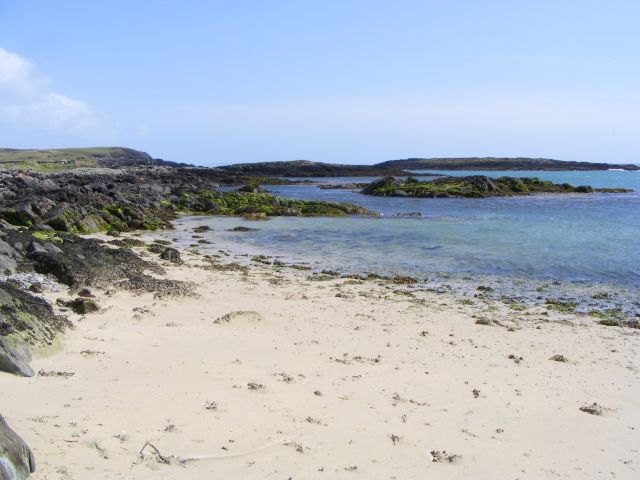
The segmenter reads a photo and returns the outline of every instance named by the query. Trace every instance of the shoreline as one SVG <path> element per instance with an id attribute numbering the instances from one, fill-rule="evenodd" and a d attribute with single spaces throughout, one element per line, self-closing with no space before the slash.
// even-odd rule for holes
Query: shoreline
<path id="1" fill-rule="evenodd" d="M 183 249 L 194 249 L 215 255 L 223 251 L 237 262 L 246 265 L 252 265 L 252 257 L 262 257 L 262 263 L 271 263 L 275 266 L 300 265 L 307 266 L 316 273 L 331 272 L 340 277 L 365 277 L 369 275 L 389 280 L 397 276 L 415 279 L 414 283 L 416 287 L 463 297 L 473 298 L 479 295 L 495 301 L 501 301 L 509 305 L 532 307 L 559 302 L 566 304 L 575 303 L 573 309 L 578 313 L 587 314 L 591 311 L 594 318 L 598 318 L 597 313 L 618 311 L 629 319 L 640 317 L 640 304 L 637 300 L 640 293 L 640 288 L 611 282 L 585 281 L 576 281 L 554 278 L 534 278 L 508 274 L 496 274 L 471 272 L 404 271 L 401 267 L 390 272 L 374 268 L 358 269 L 337 265 L 335 260 L 329 265 L 326 260 L 310 253 L 303 255 L 287 253 L 267 246 L 259 246 L 228 238 L 228 234 L 218 229 L 198 234 L 192 229 L 207 223 L 207 219 L 219 220 L 233 218 L 243 227 L 260 229 L 260 221 L 246 221 L 240 217 L 200 216 L 182 215 L 172 222 L 173 230 L 139 232 L 139 238 L 148 240 L 159 239 L 171 241 L 173 246 Z M 238 235 L 251 236 L 249 231 Z M 212 243 L 200 244 L 200 240 Z M 220 234 L 226 235 L 221 239 Z"/>
<path id="2" fill-rule="evenodd" d="M 227 259 L 207 259 L 186 249 L 181 251 L 183 263 L 161 262 L 168 279 L 194 282 L 196 296 L 162 297 L 111 289 L 95 289 L 101 312 L 69 316 L 76 326 L 62 337 L 62 349 L 32 361 L 33 369 L 46 374 L 24 379 L 0 373 L 0 390 L 4 392 L 3 414 L 34 451 L 39 467 L 33 478 L 212 478 L 351 478 L 357 474 L 372 478 L 421 478 L 429 474 L 451 478 L 544 478 L 557 475 L 588 479 L 613 473 L 618 478 L 632 478 L 637 472 L 640 456 L 633 445 L 640 422 L 637 393 L 640 384 L 637 355 L 640 339 L 637 329 L 605 327 L 587 315 L 562 313 L 539 306 L 517 310 L 484 296 L 472 299 L 376 279 L 314 278 L 313 272 L 269 266 L 256 262 L 237 270 L 226 268 Z M 594 416 L 579 409 L 595 403 L 605 408 Z M 149 261 L 157 257 L 143 248 L 132 248 Z M 66 294 L 62 291 L 45 294 L 51 301 Z"/>

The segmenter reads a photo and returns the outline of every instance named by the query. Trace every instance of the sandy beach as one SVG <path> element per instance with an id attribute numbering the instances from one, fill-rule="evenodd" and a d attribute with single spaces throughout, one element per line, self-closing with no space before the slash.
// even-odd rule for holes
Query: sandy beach
<path id="1" fill-rule="evenodd" d="M 163 262 L 169 278 L 192 281 L 196 286 L 193 296 L 161 298 L 122 291 L 94 291 L 103 310 L 86 316 L 70 315 L 76 326 L 65 334 L 60 350 L 31 362 L 38 375 L 28 379 L 0 373 L 4 415 L 35 452 L 38 464 L 33 479 L 130 478 L 258 478 L 281 479 L 338 478 L 402 479 L 435 478 L 513 479 L 538 478 L 637 478 L 640 466 L 639 331 L 599 325 L 591 317 L 559 314 L 542 307 L 519 310 L 480 297 L 466 298 L 436 293 L 377 280 L 363 281 L 340 278 L 310 279 L 310 272 L 254 264 L 247 272 L 210 269 L 199 254 L 183 252 L 181 266 Z M 579 409 L 596 403 L 602 408 L 590 413 Z M 66 294 L 47 293 L 51 301 Z"/>

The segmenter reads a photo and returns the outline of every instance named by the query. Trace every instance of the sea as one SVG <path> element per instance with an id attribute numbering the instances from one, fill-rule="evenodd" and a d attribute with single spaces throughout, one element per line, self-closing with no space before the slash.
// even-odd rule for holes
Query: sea
<path id="1" fill-rule="evenodd" d="M 481 285 L 491 287 L 497 296 L 517 297 L 524 302 L 548 297 L 589 299 L 604 298 L 614 307 L 640 314 L 640 171 L 609 170 L 605 171 L 415 171 L 458 176 L 471 175 L 534 177 L 559 183 L 633 189 L 632 193 L 556 194 L 483 198 L 397 198 L 366 196 L 347 189 L 321 189 L 318 184 L 267 186 L 268 191 L 286 198 L 353 203 L 380 213 L 379 217 L 340 217 L 323 218 L 279 217 L 260 222 L 231 217 L 185 217 L 176 222 L 179 231 L 206 224 L 214 230 L 204 235 L 214 242 L 211 249 L 227 249 L 238 254 L 272 256 L 284 261 L 342 273 L 412 276 L 433 288 L 471 294 Z M 335 184 L 372 181 L 376 178 L 290 178 Z M 189 235 L 174 235 L 175 241 L 185 246 L 193 242 Z M 238 225 L 257 229 L 249 232 L 228 231 Z"/>

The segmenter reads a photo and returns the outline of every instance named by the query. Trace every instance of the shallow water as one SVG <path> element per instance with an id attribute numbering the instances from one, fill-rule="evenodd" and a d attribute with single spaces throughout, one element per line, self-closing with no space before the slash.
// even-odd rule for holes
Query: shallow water
<path id="1" fill-rule="evenodd" d="M 640 288 L 640 193 L 640 172 L 599 171 L 595 172 L 451 172 L 456 174 L 527 175 L 578 185 L 589 184 L 596 187 L 623 187 L 637 190 L 628 194 L 592 194 L 546 195 L 476 199 L 416 199 L 370 197 L 347 190 L 321 190 L 315 185 L 267 187 L 272 193 L 291 198 L 351 202 L 382 213 L 382 217 L 312 218 L 281 217 L 262 222 L 251 222 L 237 218 L 211 217 L 197 219 L 214 228 L 216 241 L 231 246 L 240 246 L 244 251 L 282 256 L 293 261 L 304 261 L 345 272 L 413 275 L 422 278 L 435 275 L 485 275 L 512 283 L 518 281 L 546 281 L 557 280 L 595 286 L 619 287 L 634 290 Z M 230 227 L 244 225 L 259 229 L 248 233 L 226 232 Z M 421 217 L 398 217 L 398 213 L 419 212 Z M 334 179 L 326 179 L 333 183 L 363 179 Z"/>

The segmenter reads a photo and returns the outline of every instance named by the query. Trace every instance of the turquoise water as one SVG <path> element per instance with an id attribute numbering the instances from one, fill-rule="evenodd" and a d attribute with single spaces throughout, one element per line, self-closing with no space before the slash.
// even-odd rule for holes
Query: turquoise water
<path id="1" fill-rule="evenodd" d="M 445 172 L 457 175 L 481 174 L 495 176 L 533 176 L 558 182 L 599 187 L 622 187 L 637 190 L 628 194 L 596 194 L 540 195 L 523 197 L 472 199 L 416 199 L 369 197 L 347 190 L 321 190 L 315 185 L 267 187 L 272 193 L 291 198 L 351 202 L 382 213 L 381 218 L 277 218 L 263 222 L 248 222 L 240 219 L 215 217 L 203 219 L 216 230 L 215 237 L 218 241 L 238 245 L 253 252 L 278 255 L 294 260 L 318 262 L 327 268 L 348 272 L 371 272 L 389 274 L 406 274 L 422 277 L 434 274 L 475 274 L 496 276 L 509 280 L 557 280 L 590 284 L 610 284 L 640 289 L 640 172 L 606 171 L 583 172 L 465 172 Z M 232 233 L 224 230 L 240 224 L 258 228 L 254 233 Z M 362 178 L 324 178 L 331 183 L 363 181 Z M 421 212 L 421 218 L 398 217 L 398 213 Z"/>

